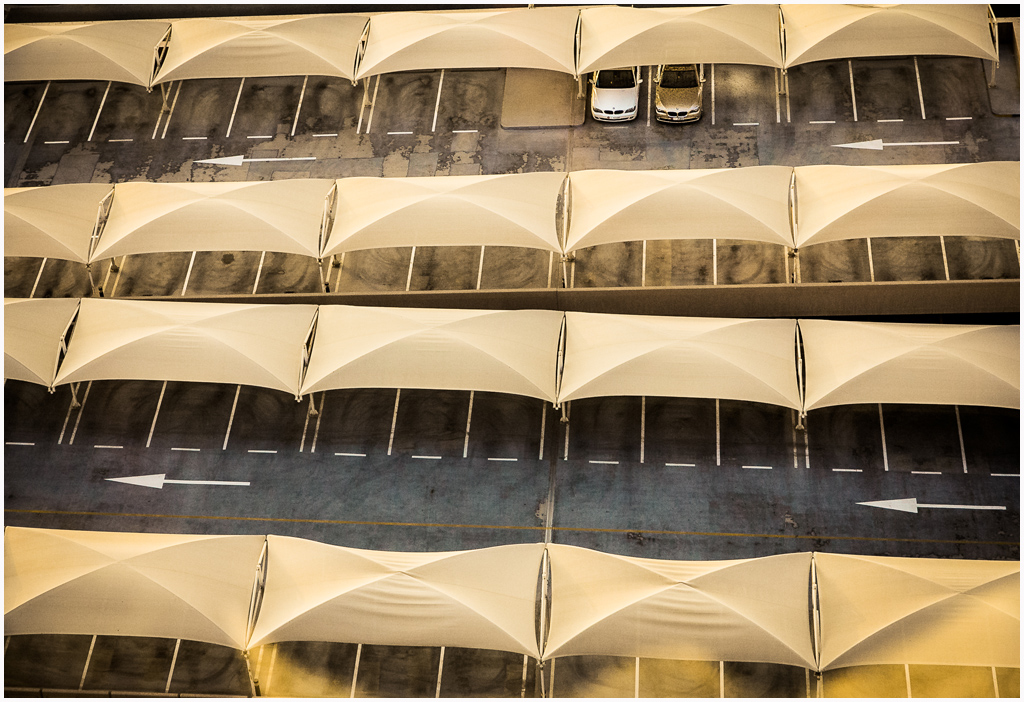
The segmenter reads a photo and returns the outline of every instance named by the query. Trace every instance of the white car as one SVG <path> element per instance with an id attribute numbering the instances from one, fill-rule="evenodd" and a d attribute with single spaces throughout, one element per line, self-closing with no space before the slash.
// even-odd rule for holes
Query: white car
<path id="1" fill-rule="evenodd" d="M 590 81 L 592 86 L 591 103 L 591 115 L 596 120 L 612 122 L 629 121 L 636 118 L 639 104 L 639 87 L 642 82 L 640 75 L 640 66 L 596 71 Z"/>

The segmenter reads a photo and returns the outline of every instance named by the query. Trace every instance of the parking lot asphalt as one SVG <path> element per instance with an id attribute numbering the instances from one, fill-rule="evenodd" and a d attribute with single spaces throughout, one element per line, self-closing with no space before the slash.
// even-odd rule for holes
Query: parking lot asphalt
<path id="1" fill-rule="evenodd" d="M 291 535 L 355 547 L 407 551 L 461 549 L 546 540 L 634 556 L 680 559 L 740 558 L 809 550 L 882 555 L 1019 560 L 1019 411 L 970 407 L 859 405 L 811 411 L 801 431 L 791 410 L 753 403 L 654 397 L 600 398 L 569 403 L 569 422 L 539 400 L 488 393 L 379 389 L 335 391 L 314 395 L 315 417 L 288 395 L 258 388 L 144 381 L 97 381 L 76 387 L 81 408 L 71 408 L 71 393 L 5 381 L 5 523 L 9 525 L 123 531 Z M 1007 114 L 1006 91 L 1020 91 L 1011 51 L 991 89 L 980 60 L 932 57 L 827 61 L 792 68 L 787 75 L 760 66 L 706 65 L 705 116 L 696 125 L 663 125 L 654 120 L 647 90 L 634 123 L 527 129 L 502 128 L 504 70 L 445 70 L 386 75 L 361 84 L 315 76 L 175 81 L 166 92 L 103 82 L 5 83 L 5 184 L 9 187 L 85 182 L 259 180 L 295 178 L 442 176 L 590 169 L 718 168 L 763 165 L 950 163 L 1019 159 L 1019 114 Z M 545 693 L 563 696 L 814 696 L 817 683 L 806 669 L 758 664 L 577 657 L 546 664 L 490 651 L 288 642 L 254 650 L 252 664 L 263 694 L 355 696 L 515 696 Z M 252 691 L 240 652 L 195 642 L 82 636 L 16 636 L 5 639 L 5 692 L 28 695 L 50 690 L 250 695 Z M 566 269 L 568 288 L 779 285 L 791 280 L 796 262 L 781 245 L 709 239 L 615 243 L 582 250 Z M 562 265 L 546 252 L 500 247 L 411 247 L 351 252 L 325 270 L 332 293 L 559 288 Z M 967 237 L 877 238 L 804 247 L 798 256 L 803 283 L 1020 279 L 1019 243 Z M 322 290 L 315 260 L 271 251 L 134 255 L 95 265 L 92 272 L 106 296 L 169 297 L 313 293 Z M 1019 695 L 1019 670 L 910 666 L 852 668 L 823 675 L 824 696 L 934 691 Z M 5 297 L 78 297 L 94 295 L 85 266 L 61 261 L 4 257 Z M 167 485 L 159 491 L 106 479 L 157 473 L 173 478 L 249 482 L 247 487 Z M 856 503 L 909 497 L 945 507 L 897 513 Z M 237 155 L 295 160 L 214 167 L 198 160 Z M 833 146 L 875 139 L 891 145 L 877 152 Z M 957 509 L 953 506 L 1006 506 L 1005 510 Z"/>

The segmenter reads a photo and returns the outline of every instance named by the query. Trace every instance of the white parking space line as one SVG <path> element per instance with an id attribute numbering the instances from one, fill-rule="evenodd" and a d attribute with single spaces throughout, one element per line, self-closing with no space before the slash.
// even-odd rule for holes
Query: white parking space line
<path id="1" fill-rule="evenodd" d="M 855 472 L 859 473 L 862 472 L 862 469 L 855 469 L 837 468 L 833 468 L 832 471 L 835 472 Z"/>
<path id="2" fill-rule="evenodd" d="M 881 403 L 878 404 L 881 434 L 883 454 L 884 470 L 887 471 L 889 470 L 885 432 L 883 412 Z"/>
<path id="3" fill-rule="evenodd" d="M 873 262 L 873 255 L 872 250 L 871 239 L 869 236 L 866 240 L 868 258 L 869 268 L 870 281 L 875 283 L 875 276 Z"/>
<path id="4" fill-rule="evenodd" d="M 911 471 L 911 474 L 926 475 L 940 475 L 943 474 L 939 471 Z"/>
<path id="5" fill-rule="evenodd" d="M 568 460 L 569 452 L 569 435 L 570 425 L 569 421 L 564 423 L 565 431 L 565 438 L 563 460 Z M 571 408 L 571 402 L 566 402 L 566 417 L 570 416 L 569 415 L 569 411 Z"/>
<path id="6" fill-rule="evenodd" d="M 182 137 L 183 140 L 206 140 L 209 138 L 205 136 L 195 136 L 193 137 Z"/>
<path id="7" fill-rule="evenodd" d="M 27 143 L 42 107 L 44 101 L 47 95 L 50 85 L 50 81 L 47 81 L 44 90 L 27 132 L 23 140 L 23 143 Z"/>
<path id="8" fill-rule="evenodd" d="M 410 457 L 415 459 L 430 460 L 440 460 L 444 457 L 440 456 L 414 455 L 413 455 Z"/>
<path id="9" fill-rule="evenodd" d="M 452 133 L 478 133 L 479 130 L 475 129 L 464 129 L 460 130 L 452 130 Z"/>
<path id="10" fill-rule="evenodd" d="M 770 466 L 746 465 L 740 466 L 744 469 L 765 470 L 772 470 L 774 467 Z"/>
<path id="11" fill-rule="evenodd" d="M 647 111 L 646 126 L 650 127 L 651 123 L 652 92 L 653 76 L 652 78 L 653 70 L 653 66 L 648 66 L 648 80 Z"/>
<path id="12" fill-rule="evenodd" d="M 917 58 L 915 55 L 913 58 L 915 70 L 917 86 L 919 98 L 922 120 L 926 119 L 926 114 L 923 99 L 923 94 L 918 62 Z"/>
<path id="13" fill-rule="evenodd" d="M 414 264 L 416 248 L 414 245 L 411 252 L 410 261 L 408 272 L 406 289 L 407 293 L 410 290 L 412 273 Z"/>
<path id="14" fill-rule="evenodd" d="M 618 465 L 620 461 L 602 460 L 590 460 L 588 461 L 590 464 L 611 465 Z"/>
<path id="15" fill-rule="evenodd" d="M 710 66 L 711 80 L 711 124 L 715 126 L 715 70 L 713 62 Z"/>
<path id="16" fill-rule="evenodd" d="M 78 690 L 83 690 L 89 667 L 97 638 L 96 633 L 92 637 L 86 661 L 83 670 Z"/>
<path id="17" fill-rule="evenodd" d="M 338 452 L 337 452 L 333 454 L 336 456 L 349 457 L 366 457 L 367 454 L 363 453 Z"/>
<path id="18" fill-rule="evenodd" d="M 308 79 L 308 75 L 304 77 L 298 104 L 293 122 L 292 128 L 290 134 L 294 138 L 296 130 L 307 85 Z"/>
<path id="19" fill-rule="evenodd" d="M 696 467 L 696 464 L 690 463 L 665 463 L 665 467 Z"/>
<path id="20" fill-rule="evenodd" d="M 227 448 L 234 417 L 240 392 L 241 385 L 239 384 L 236 388 L 236 392 L 234 398 L 229 418 L 229 421 L 222 446 L 222 450 L 226 450 Z"/>
<path id="21" fill-rule="evenodd" d="M 445 646 L 441 645 L 440 649 L 439 662 L 438 666 L 437 677 L 435 692 L 435 698 L 440 698 L 440 693 L 443 669 Z"/>
<path id="22" fill-rule="evenodd" d="M 775 87 L 775 93 L 776 111 L 777 123 L 781 123 L 781 107 L 780 96 L 779 73 L 779 69 L 774 69 Z"/>
<path id="23" fill-rule="evenodd" d="M 719 661 L 719 672 L 720 694 L 720 698 L 725 698 L 724 689 L 724 661 Z"/>
<path id="24" fill-rule="evenodd" d="M 278 645 L 273 643 L 273 649 L 271 655 L 264 687 L 263 694 L 268 695 L 268 697 L 278 650 Z M 357 652 L 357 660 L 356 664 L 358 668 L 359 651 L 361 651 L 361 643 Z M 355 680 L 353 680 L 353 691 L 355 687 Z"/>
<path id="25" fill-rule="evenodd" d="M 544 454 L 544 448 L 547 407 L 547 403 L 542 401 L 542 415 L 540 437 L 540 444 L 538 460 L 543 460 Z"/>
<path id="26" fill-rule="evenodd" d="M 431 129 L 431 133 L 434 133 L 436 129 L 437 119 L 439 110 L 439 106 L 441 97 L 441 93 L 445 71 L 443 68 L 440 74 L 439 84 L 435 103 L 435 107 Z"/>
<path id="27" fill-rule="evenodd" d="M 506 462 L 515 462 L 519 459 L 515 458 L 492 457 L 488 457 L 487 461 Z"/>
<path id="28" fill-rule="evenodd" d="M 64 421 L 62 427 L 57 443 L 61 444 L 69 422 L 72 411 L 75 409 L 74 404 L 75 392 L 80 385 L 80 383 L 71 385 L 72 393 L 72 400 L 69 404 L 69 408 Z"/>
<path id="29" fill-rule="evenodd" d="M 326 391 L 321 396 L 321 402 L 318 410 L 314 433 L 311 445 L 310 453 L 315 453 L 321 420 L 323 413 L 323 409 L 326 397 Z"/>
<path id="30" fill-rule="evenodd" d="M 117 449 L 119 450 L 124 448 L 123 445 L 94 445 L 93 448 L 96 449 Z"/>
<path id="31" fill-rule="evenodd" d="M 108 96 L 112 81 L 108 81 L 105 91 L 103 95 L 93 123 L 91 129 L 87 138 L 87 142 L 91 142 L 93 138 L 97 124 Z"/>
<path id="32" fill-rule="evenodd" d="M 201 452 L 201 448 L 182 447 L 171 447 L 171 451 L 197 452 Z"/>
<path id="33" fill-rule="evenodd" d="M 41 263 L 31 290 L 28 298 L 34 297 L 37 287 L 41 278 L 42 273 L 45 266 L 49 258 L 44 257 Z"/>
<path id="34" fill-rule="evenodd" d="M 733 126 L 737 127 L 740 126 L 759 126 L 759 122 L 746 122 L 744 123 L 733 123 Z"/>
<path id="35" fill-rule="evenodd" d="M 361 657 L 362 643 L 358 643 L 354 665 L 353 674 L 350 692 L 350 698 L 354 698 L 355 694 L 359 670 L 360 659 Z"/>
<path id="36" fill-rule="evenodd" d="M 644 464 L 645 442 L 645 429 L 646 407 L 646 396 L 641 396 L 642 403 L 641 406 L 641 425 L 640 448 L 640 463 Z"/>
<path id="37" fill-rule="evenodd" d="M 230 137 L 237 109 L 244 85 L 245 78 L 243 77 L 240 82 L 240 86 L 236 95 L 236 98 L 227 129 L 226 138 Z"/>
<path id="38" fill-rule="evenodd" d="M 634 698 L 640 698 L 639 691 L 640 669 L 640 657 L 636 657 L 635 663 L 634 686 Z"/>
<path id="39" fill-rule="evenodd" d="M 901 123 L 905 120 L 897 118 L 895 119 L 881 119 L 875 120 L 879 123 Z"/>
<path id="40" fill-rule="evenodd" d="M 369 134 L 371 128 L 379 86 L 381 76 L 378 74 L 374 89 L 373 96 L 370 105 L 370 110 L 366 126 L 365 134 Z"/>
<path id="41" fill-rule="evenodd" d="M 314 134 L 311 136 L 316 137 L 337 137 L 339 133 L 325 133 L 321 134 Z"/>
<path id="42" fill-rule="evenodd" d="M 191 257 L 184 281 L 182 290 L 181 295 L 183 296 L 186 294 L 187 286 L 188 285 L 196 256 L 197 251 L 193 251 Z"/>
<path id="43" fill-rule="evenodd" d="M 996 473 L 992 473 L 991 472 L 990 477 L 1010 477 L 1019 478 L 1021 474 L 1012 474 Z"/>
<path id="44" fill-rule="evenodd" d="M 948 121 L 955 121 L 972 120 L 973 118 L 969 116 L 965 117 L 946 117 L 945 120 Z"/>
<path id="45" fill-rule="evenodd" d="M 9 441 L 4 443 L 5 445 L 16 446 L 33 446 L 36 444 L 33 442 L 13 442 Z"/>
<path id="46" fill-rule="evenodd" d="M 797 451 L 797 445 L 796 414 L 796 410 L 791 410 L 791 434 L 793 449 L 793 465 L 794 469 L 799 469 L 799 461 Z"/>
<path id="47" fill-rule="evenodd" d="M 940 245 L 943 261 L 944 268 L 945 278 L 948 282 L 950 279 L 948 261 L 946 249 L 944 241 L 944 236 L 940 235 L 939 237 L 940 241 Z"/>
<path id="48" fill-rule="evenodd" d="M 67 140 L 55 140 L 53 141 L 44 141 L 44 144 L 48 145 L 67 144 L 71 143 Z"/>
<path id="49" fill-rule="evenodd" d="M 481 289 L 482 276 L 484 260 L 485 249 L 485 245 L 482 245 L 481 247 L 476 287 L 477 291 Z"/>
<path id="50" fill-rule="evenodd" d="M 717 285 L 717 239 L 713 239 L 713 285 Z"/>
<path id="51" fill-rule="evenodd" d="M 808 122 L 810 123 L 808 124 L 834 124 L 837 122 L 834 120 L 812 120 Z"/>
<path id="52" fill-rule="evenodd" d="M 549 263 L 547 279 L 547 283 L 546 287 L 551 288 L 553 268 L 553 259 L 554 253 L 552 250 L 549 254 Z"/>
<path id="53" fill-rule="evenodd" d="M 170 668 L 166 682 L 165 689 L 165 694 L 169 693 L 171 682 L 173 675 L 180 646 L 181 639 L 177 639 L 172 657 Z"/>
<path id="54" fill-rule="evenodd" d="M 266 251 L 262 251 L 261 255 L 252 290 L 252 294 L 256 294 L 260 279 L 262 270 L 264 263 L 265 259 Z"/>
<path id="55" fill-rule="evenodd" d="M 467 458 L 468 454 L 468 446 L 470 434 L 470 430 L 474 397 L 476 391 L 470 391 L 467 419 L 465 434 L 463 454 L 462 458 Z"/>
<path id="56" fill-rule="evenodd" d="M 716 465 L 721 466 L 721 441 L 720 418 L 720 400 L 716 398 L 715 403 L 716 438 Z"/>
<path id="57" fill-rule="evenodd" d="M 415 133 L 412 131 L 390 131 L 386 133 L 388 134 L 386 135 L 411 135 Z"/>
<path id="58" fill-rule="evenodd" d="M 392 421 L 388 446 L 387 455 L 392 455 L 393 443 L 400 399 L 400 389 L 397 389 Z"/>
<path id="59" fill-rule="evenodd" d="M 78 414 L 69 442 L 69 446 L 73 444 L 82 415 L 84 411 L 84 407 L 88 398 L 91 387 L 93 381 L 89 381 L 87 385 L 86 391 L 83 397 L 80 405 Z"/>
<path id="60" fill-rule="evenodd" d="M 163 381 L 156 408 L 147 440 L 146 444 L 146 448 L 150 447 L 155 428 L 167 385 L 167 381 Z"/>
<path id="61" fill-rule="evenodd" d="M 118 139 L 110 139 L 109 138 L 108 143 L 116 143 L 133 142 L 133 138 L 120 138 Z"/>
<path id="62" fill-rule="evenodd" d="M 121 263 L 117 267 L 117 275 L 115 279 L 114 284 L 110 291 L 110 296 L 112 297 L 116 295 L 116 291 L 127 260 L 127 255 L 122 257 Z M 106 286 L 109 281 L 110 274 L 114 265 L 110 265 L 104 278 L 103 288 L 106 288 Z M 111 259 L 112 264 L 113 264 L 113 259 Z"/>
<path id="63" fill-rule="evenodd" d="M 248 139 L 273 139 L 273 135 L 253 135 L 245 137 Z"/>
<path id="64" fill-rule="evenodd" d="M 265 450 L 249 449 L 246 453 L 255 454 L 276 454 L 278 450 Z"/>
<path id="65" fill-rule="evenodd" d="M 791 123 L 791 110 L 790 97 L 789 82 L 788 73 L 783 73 L 783 78 L 785 94 L 786 105 L 787 119 L 787 123 Z"/>
<path id="66" fill-rule="evenodd" d="M 169 125 L 181 91 L 183 80 L 178 82 L 178 86 L 164 125 L 164 128 L 161 134 L 161 139 L 165 139 Z"/>
<path id="67" fill-rule="evenodd" d="M 852 60 L 848 60 L 849 73 L 853 114 L 854 122 L 858 121 L 857 107 L 856 102 L 854 81 L 852 67 Z"/>
<path id="68" fill-rule="evenodd" d="M 645 287 L 646 281 L 646 269 L 647 247 L 647 240 L 643 240 L 642 245 L 642 254 L 641 277 L 641 287 Z"/>

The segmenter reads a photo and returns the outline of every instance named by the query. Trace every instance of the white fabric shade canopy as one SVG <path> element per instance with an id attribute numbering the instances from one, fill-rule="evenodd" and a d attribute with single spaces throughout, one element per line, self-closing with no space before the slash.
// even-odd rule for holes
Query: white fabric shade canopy
<path id="1" fill-rule="evenodd" d="M 1020 561 L 987 561 L 878 557 L 815 553 L 814 558 L 817 575 L 821 626 L 821 670 L 857 665 L 902 664 L 1020 667 Z"/>
<path id="2" fill-rule="evenodd" d="M 167 54 L 152 84 L 183 79 L 321 75 L 353 79 L 357 53 L 368 18 L 357 14 L 324 14 L 295 16 L 185 19 L 173 21 L 171 38 Z"/>
<path id="3" fill-rule="evenodd" d="M 79 300 L 75 298 L 4 299 L 4 339 L 5 357 L 4 378 L 29 382 L 52 387 L 57 368 L 62 339 L 79 307 Z"/>
<path id="4" fill-rule="evenodd" d="M 996 58 L 988 21 L 988 7 L 984 4 L 905 4 L 887 5 L 845 4 L 782 4 L 781 8 L 785 25 L 785 63 L 787 67 L 815 61 L 856 57 L 928 55 L 968 56 L 992 60 Z"/>
<path id="5" fill-rule="evenodd" d="M 471 176 L 385 178 L 355 177 L 338 180 L 335 220 L 324 250 L 324 256 L 368 248 L 430 245 L 515 246 L 561 252 L 555 221 L 557 200 L 565 178 L 563 173 L 540 172 L 522 174 Z"/>
<path id="6" fill-rule="evenodd" d="M 574 655 L 601 655 L 698 660 L 762 662 L 815 668 L 813 644 L 808 623 L 809 603 L 808 599 L 811 553 L 799 553 L 744 560 L 688 562 L 628 557 L 550 543 L 551 585 L 551 609 L 550 630 L 544 654 L 545 659 Z"/>
<path id="7" fill-rule="evenodd" d="M 366 50 L 359 62 L 356 79 L 391 72 L 453 68 L 531 68 L 574 74 L 574 38 L 579 10 L 575 7 L 532 7 L 516 9 L 386 13 L 372 16 Z"/>
<path id="8" fill-rule="evenodd" d="M 580 49 L 578 75 L 593 71 L 628 66 L 697 63 L 719 63 L 746 64 L 782 67 L 779 6 L 762 4 L 735 4 L 721 6 L 640 8 L 612 6 L 583 8 L 580 12 Z"/>
<path id="9" fill-rule="evenodd" d="M 805 411 L 834 405 L 868 403 L 952 404 L 1020 408 L 1020 325 L 993 326 L 875 323 L 822 320 L 799 320 L 806 366 Z"/>
<path id="10" fill-rule="evenodd" d="M 1016 162 L 983 162 L 967 164 L 903 165 L 887 166 L 796 166 L 797 216 L 797 246 L 830 241 L 871 237 L 944 236 L 977 236 L 1020 239 L 1020 164 Z"/>
<path id="11" fill-rule="evenodd" d="M 4 539 L 4 634 L 89 634 L 179 638 L 244 649 L 249 605 L 253 588 L 254 570 L 264 543 L 264 536 L 206 536 L 59 530 L 6 527 Z"/>
<path id="12" fill-rule="evenodd" d="M 362 550 L 273 535 L 268 537 L 269 572 L 259 616 L 249 648 L 280 641 L 326 641 L 409 646 L 453 646 L 509 651 L 538 657 L 535 626 L 536 594 L 544 544 L 521 544 L 457 552 L 410 553 Z"/>
<path id="13" fill-rule="evenodd" d="M 171 26 L 165 21 L 129 20 L 91 23 L 14 24 L 4 24 L 4 81 L 97 80 L 124 82 L 148 87 L 153 73 L 157 47 Z"/>
<path id="14" fill-rule="evenodd" d="M 319 257 L 320 233 L 327 196 L 334 181 L 323 179 L 288 179 L 279 181 L 214 182 L 206 183 L 153 183 L 133 182 L 117 184 L 107 220 L 93 253 L 93 261 L 129 254 L 190 251 L 269 251 Z"/>
<path id="15" fill-rule="evenodd" d="M 566 347 L 564 369 L 558 398 L 559 402 L 588 397 L 638 395 L 732 399 L 766 403 L 799 409 L 801 405 L 796 373 L 794 320 L 763 320 L 640 316 L 568 312 L 566 316 Z"/>
<path id="16" fill-rule="evenodd" d="M 379 387 L 467 390 L 501 392 L 540 398 L 554 402 L 557 352 L 562 313 L 544 310 L 505 311 L 321 306 L 313 348 L 302 389 L 302 394 L 338 388 Z"/>
<path id="17" fill-rule="evenodd" d="M 105 379 L 163 380 L 240 384 L 270 388 L 298 394 L 304 346 L 316 309 L 315 305 L 269 305 L 118 300 L 86 298 L 82 300 L 78 322 L 56 380 L 56 384 Z"/>
<path id="18" fill-rule="evenodd" d="M 571 212 L 566 252 L 605 243 L 646 239 L 702 239 L 723 238 L 759 241 L 793 247 L 789 208 L 792 167 L 758 166 L 731 169 L 624 171 L 599 169 L 572 172 L 570 176 Z"/>
<path id="19" fill-rule="evenodd" d="M 87 183 L 40 187 L 4 188 L 4 256 L 44 257 L 86 263 L 89 255 L 90 241 L 97 222 L 99 204 L 111 190 L 111 185 Z"/>

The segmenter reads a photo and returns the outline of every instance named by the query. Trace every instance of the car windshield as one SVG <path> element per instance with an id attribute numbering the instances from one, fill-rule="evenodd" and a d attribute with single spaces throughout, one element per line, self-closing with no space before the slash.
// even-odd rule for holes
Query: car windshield
<path id="1" fill-rule="evenodd" d="M 631 88 L 635 87 L 635 81 L 633 71 L 629 69 L 617 69 L 613 70 L 603 70 L 598 72 L 597 76 L 596 87 L 606 89 L 612 89 Z"/>
<path id="2" fill-rule="evenodd" d="M 660 82 L 660 87 L 669 89 L 695 88 L 699 86 L 699 82 L 696 70 L 692 67 L 682 68 L 669 67 L 665 69 Z"/>

